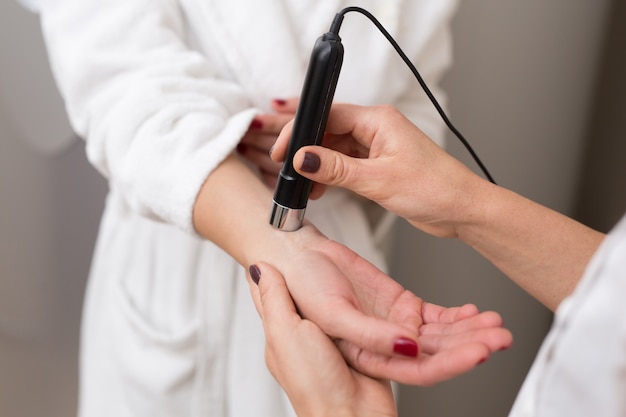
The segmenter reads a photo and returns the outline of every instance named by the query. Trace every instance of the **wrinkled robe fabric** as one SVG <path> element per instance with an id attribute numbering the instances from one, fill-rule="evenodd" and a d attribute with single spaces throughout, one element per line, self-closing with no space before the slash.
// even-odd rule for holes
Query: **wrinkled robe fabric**
<path id="1" fill-rule="evenodd" d="M 563 301 L 556 312 L 553 325 L 544 342 L 515 402 L 510 417 L 600 416 L 607 417 L 626 416 L 626 305 L 624 298 L 626 291 L 626 216 L 610 233 L 591 260 L 581 280 L 572 295 Z"/>
<path id="2" fill-rule="evenodd" d="M 108 180 L 110 190 L 102 218 L 86 294 L 82 329 L 79 415 L 84 417 L 109 416 L 260 416 L 277 417 L 294 415 L 286 398 L 265 367 L 263 330 L 249 294 L 244 269 L 214 244 L 197 236 L 192 224 L 192 205 L 203 181 L 238 144 L 257 112 L 268 111 L 272 99 L 298 96 L 315 39 L 327 31 L 336 12 L 347 6 L 362 6 L 374 14 L 396 38 L 440 99 L 444 98 L 437 84 L 451 60 L 449 22 L 456 2 L 447 0 L 366 1 L 150 0 L 40 0 L 38 5 L 53 72 L 66 104 L 72 126 L 85 141 L 88 159 Z M 345 47 L 345 60 L 334 100 L 366 105 L 393 104 L 436 140 L 443 138 L 443 124 L 407 67 L 375 27 L 361 15 L 347 14 L 340 33 Z M 348 194 L 336 190 L 308 206 L 307 215 L 320 230 L 383 268 L 385 263 L 362 206 Z"/>

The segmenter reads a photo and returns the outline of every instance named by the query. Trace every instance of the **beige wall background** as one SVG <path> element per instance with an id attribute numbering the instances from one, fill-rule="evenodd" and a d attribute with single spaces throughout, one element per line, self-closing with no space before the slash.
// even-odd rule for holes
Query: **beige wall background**
<path id="1" fill-rule="evenodd" d="M 506 1 L 476 0 L 462 2 L 454 24 L 456 65 L 446 79 L 453 123 L 466 135 L 499 183 L 567 214 L 581 213 L 608 228 L 625 207 L 623 188 L 624 164 L 617 159 L 624 154 L 624 128 L 618 121 L 625 103 L 624 64 L 624 29 L 612 29 L 612 21 L 626 21 L 624 7 L 619 1 L 599 0 Z M 76 407 L 78 337 L 81 300 L 106 185 L 85 160 L 83 146 L 73 140 L 48 68 L 36 18 L 10 1 L 0 2 L 0 211 L 0 415 L 13 417 L 72 416 Z M 500 353 L 466 376 L 431 388 L 401 387 L 400 396 L 401 416 L 505 416 L 551 321 L 550 313 L 526 295 L 481 258 L 456 242 L 429 238 L 399 222 L 391 266 L 395 277 L 427 300 L 449 305 L 471 302 L 500 312 L 517 339 L 512 350 Z M 464 150 L 451 138 L 449 150 L 473 167 Z"/>
<path id="2" fill-rule="evenodd" d="M 86 161 L 83 148 L 74 140 L 64 114 L 64 110 L 50 74 L 36 16 L 25 11 L 13 1 L 0 1 L 0 417 L 67 417 L 76 415 L 78 337 L 82 297 L 105 191 L 105 183 Z"/>
<path id="3" fill-rule="evenodd" d="M 626 47 L 624 27 L 626 12 L 623 2 L 574 0 L 524 1 L 473 0 L 462 2 L 453 25 L 455 41 L 455 66 L 445 81 L 449 95 L 451 119 L 470 141 L 498 183 L 568 215 L 576 215 L 604 230 L 608 229 L 626 209 L 624 155 L 624 127 L 618 122 L 625 109 L 625 84 L 623 80 Z M 551 314 L 470 249 L 455 242 L 430 238 L 399 223 L 392 271 L 401 282 L 426 299 L 446 305 L 474 302 L 483 310 L 492 309 L 501 313 L 506 326 L 514 332 L 514 348 L 497 354 L 468 375 L 430 388 L 401 387 L 400 403 L 401 416 L 503 416 L 507 414 L 551 322 Z M 448 149 L 471 167 L 475 166 L 457 140 L 450 137 Z"/>

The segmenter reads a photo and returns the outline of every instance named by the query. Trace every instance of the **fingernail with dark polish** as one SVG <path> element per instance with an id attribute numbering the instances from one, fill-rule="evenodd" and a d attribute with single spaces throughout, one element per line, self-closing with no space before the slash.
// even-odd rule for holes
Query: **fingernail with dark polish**
<path id="1" fill-rule="evenodd" d="M 238 152 L 238 153 L 243 154 L 246 152 L 247 148 L 247 146 L 245 144 L 239 143 L 236 148 Z"/>
<path id="2" fill-rule="evenodd" d="M 309 152 L 305 152 L 304 159 L 300 168 L 303 172 L 314 173 L 319 170 L 321 161 L 318 155 Z"/>
<path id="3" fill-rule="evenodd" d="M 254 264 L 249 267 L 249 271 L 251 278 L 252 279 L 254 283 L 258 285 L 259 281 L 261 277 L 261 272 L 259 268 L 255 265 Z"/>
<path id="4" fill-rule="evenodd" d="M 253 129 L 259 129 L 263 127 L 263 123 L 259 120 L 255 119 L 254 118 L 250 125 L 250 128 Z"/>
<path id="5" fill-rule="evenodd" d="M 487 361 L 488 357 L 484 357 L 486 358 L 482 358 L 477 364 L 478 365 L 482 364 Z"/>
<path id="6" fill-rule="evenodd" d="M 275 104 L 279 106 L 283 106 L 287 104 L 287 101 L 283 99 L 277 99 L 273 100 Z"/>
<path id="7" fill-rule="evenodd" d="M 394 346 L 394 352 L 405 356 L 412 357 L 417 357 L 418 353 L 418 347 L 416 342 L 410 339 L 406 338 L 400 338 L 395 341 Z"/>

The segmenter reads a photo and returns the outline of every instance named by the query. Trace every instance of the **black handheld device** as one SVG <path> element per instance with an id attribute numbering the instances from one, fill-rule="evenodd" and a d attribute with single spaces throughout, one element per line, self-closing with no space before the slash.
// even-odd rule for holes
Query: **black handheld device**
<path id="1" fill-rule="evenodd" d="M 293 129 L 284 163 L 279 175 L 275 191 L 270 219 L 270 224 L 278 229 L 286 231 L 295 231 L 301 227 L 310 193 L 312 182 L 296 172 L 291 161 L 297 150 L 304 146 L 321 144 L 343 60 L 343 47 L 340 37 L 331 28 L 329 32 L 318 38 L 313 48 L 294 121 Z"/>
<path id="2" fill-rule="evenodd" d="M 346 7 L 336 15 L 331 25 L 329 32 L 317 39 L 310 60 L 294 123 L 292 134 L 283 166 L 280 172 L 274 196 L 270 222 L 275 227 L 281 230 L 292 231 L 301 228 L 312 184 L 311 181 L 299 175 L 292 166 L 293 155 L 303 146 L 310 145 L 319 145 L 322 141 L 329 113 L 343 60 L 343 46 L 338 34 L 345 14 L 349 12 L 359 12 L 368 18 L 383 34 L 410 69 L 446 125 L 468 150 L 489 181 L 495 184 L 494 180 L 463 135 L 455 128 L 413 64 L 390 34 L 371 13 L 359 7 Z"/>

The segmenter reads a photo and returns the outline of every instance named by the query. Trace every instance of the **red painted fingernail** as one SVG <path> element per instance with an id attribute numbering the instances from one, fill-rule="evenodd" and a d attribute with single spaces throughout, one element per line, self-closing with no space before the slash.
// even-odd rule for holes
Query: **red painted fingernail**
<path id="1" fill-rule="evenodd" d="M 487 361 L 488 357 L 484 357 L 486 358 L 483 358 L 476 364 L 479 365 Z"/>
<path id="2" fill-rule="evenodd" d="M 247 146 L 245 144 L 239 143 L 236 148 L 238 152 L 238 153 L 243 154 L 246 152 L 247 148 Z"/>
<path id="3" fill-rule="evenodd" d="M 283 106 L 287 104 L 287 101 L 283 99 L 276 99 L 272 101 L 279 106 Z"/>
<path id="4" fill-rule="evenodd" d="M 417 357 L 418 353 L 418 346 L 416 342 L 410 339 L 406 338 L 400 338 L 395 341 L 394 346 L 394 352 L 405 356 L 412 357 Z"/>
<path id="5" fill-rule="evenodd" d="M 255 119 L 254 118 L 250 125 L 250 128 L 253 129 L 259 129 L 263 127 L 263 123 L 259 120 Z"/>

